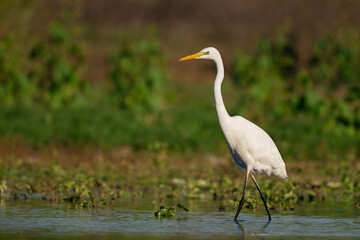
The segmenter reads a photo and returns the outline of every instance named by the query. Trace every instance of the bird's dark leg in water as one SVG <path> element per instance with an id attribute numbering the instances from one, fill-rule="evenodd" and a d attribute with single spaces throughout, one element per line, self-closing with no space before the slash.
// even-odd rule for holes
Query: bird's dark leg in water
<path id="1" fill-rule="evenodd" d="M 269 218 L 269 222 L 271 221 L 271 217 L 267 206 L 266 200 L 256 180 L 253 174 L 251 172 L 250 174 L 261 196 L 262 201 L 263 199 L 264 205 L 265 207 Z"/>
<path id="2" fill-rule="evenodd" d="M 247 171 L 244 185 L 243 194 L 241 200 L 239 201 L 239 205 L 235 216 L 234 219 L 236 221 L 237 221 L 238 216 L 244 204 L 245 195 L 247 183 L 249 173 Z"/>

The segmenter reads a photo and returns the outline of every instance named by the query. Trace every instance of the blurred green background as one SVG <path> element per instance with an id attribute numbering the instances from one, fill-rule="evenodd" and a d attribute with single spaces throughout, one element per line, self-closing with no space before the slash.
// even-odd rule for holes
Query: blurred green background
<path id="1" fill-rule="evenodd" d="M 286 181 L 259 181 L 272 206 L 280 205 L 287 208 L 296 202 L 328 199 L 332 192 L 338 199 L 359 206 L 360 86 L 360 2 L 351 0 L 291 1 L 262 1 L 227 0 L 223 1 L 113 0 L 1 0 L 0 8 L 0 198 L 27 196 L 32 193 L 48 193 L 45 198 L 54 201 L 60 199 L 77 202 L 90 199 L 94 204 L 94 197 L 99 191 L 92 192 L 92 188 L 101 189 L 101 196 L 109 201 L 122 196 L 140 197 L 143 192 L 164 192 L 165 199 L 184 195 L 191 199 L 199 199 L 203 191 L 218 199 L 231 199 L 223 205 L 232 208 L 240 194 L 238 186 L 242 180 L 241 172 L 235 168 L 218 124 L 213 102 L 213 83 L 215 68 L 211 61 L 191 61 L 178 63 L 178 59 L 209 46 L 217 47 L 223 55 L 226 74 L 222 89 L 225 103 L 230 114 L 243 116 L 265 129 L 275 141 L 286 163 L 289 177 Z M 255 200 L 256 188 L 250 186 L 250 192 Z"/>
<path id="2" fill-rule="evenodd" d="M 212 98 L 212 86 L 215 70 L 211 62 L 178 63 L 176 59 L 209 46 L 216 46 L 223 55 L 226 72 L 223 88 L 225 103 L 230 113 L 242 115 L 264 128 L 275 140 L 286 161 L 349 161 L 358 159 L 360 154 L 360 66 L 359 15 L 360 3 L 356 1 L 317 1 L 311 3 L 305 0 L 272 2 L 264 1 L 193 1 L 189 2 L 160 0 L 142 1 L 25 0 L 15 1 L 5 0 L 0 2 L 0 134 L 2 149 L 29 147 L 33 149 L 43 149 L 49 146 L 114 149 L 120 147 L 129 147 L 134 150 L 157 151 L 161 149 L 178 154 L 208 153 L 227 154 L 227 147 L 218 125 Z"/>
<path id="3" fill-rule="evenodd" d="M 150 1 L 51 1 L 33 0 L 13 2 L 5 0 L 0 3 L 0 123 L 0 136 L 5 144 L 12 144 L 20 141 L 32 146 L 63 145 L 89 145 L 105 147 L 129 146 L 136 149 L 166 148 L 180 153 L 199 151 L 222 153 L 226 151 L 224 140 L 217 123 L 212 98 L 212 81 L 215 72 L 211 63 L 178 63 L 176 59 L 211 45 L 217 47 L 223 54 L 227 73 L 223 88 L 226 106 L 231 114 L 241 114 L 266 129 L 275 140 L 286 159 L 354 159 L 359 157 L 360 97 L 360 46 L 358 29 L 360 18 L 357 14 L 360 4 L 356 1 L 318 1 L 312 4 L 305 1 L 282 1 L 274 4 L 264 1 L 231 1 L 204 3 L 200 1 L 184 2 L 154 0 Z"/>

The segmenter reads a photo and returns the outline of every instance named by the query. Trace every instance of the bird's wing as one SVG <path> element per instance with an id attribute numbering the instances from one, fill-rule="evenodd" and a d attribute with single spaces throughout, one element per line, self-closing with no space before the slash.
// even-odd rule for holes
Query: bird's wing
<path id="1" fill-rule="evenodd" d="M 236 141 L 242 146 L 237 146 L 247 153 L 245 155 L 252 158 L 252 160 L 259 164 L 267 166 L 273 169 L 286 167 L 279 151 L 274 142 L 268 134 L 262 129 L 253 123 L 246 119 L 237 115 L 236 117 L 233 117 L 238 127 L 236 135 Z"/>

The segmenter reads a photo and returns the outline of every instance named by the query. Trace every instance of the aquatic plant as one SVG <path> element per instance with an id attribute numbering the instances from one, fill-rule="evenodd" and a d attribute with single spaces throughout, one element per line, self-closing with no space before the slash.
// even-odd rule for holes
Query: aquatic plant
<path id="1" fill-rule="evenodd" d="M 55 187 L 55 191 L 52 195 L 55 199 L 59 198 L 59 199 L 67 201 L 73 204 L 77 204 L 82 208 L 86 208 L 93 207 L 101 205 L 107 205 L 112 203 L 116 199 L 122 196 L 122 194 L 109 187 L 106 182 L 102 182 L 92 177 L 81 174 L 76 174 L 76 180 L 72 180 L 64 183 L 62 183 Z"/>
<path id="2" fill-rule="evenodd" d="M 154 213 L 155 217 L 173 217 L 175 216 L 176 208 L 172 206 L 171 206 L 167 208 L 164 206 L 160 206 L 160 209 L 156 212 Z"/>
<path id="3" fill-rule="evenodd" d="M 7 184 L 6 180 L 2 180 L 0 184 L 0 199 L 1 199 L 7 198 L 7 191 L 8 187 L 7 189 Z"/>
<path id="4" fill-rule="evenodd" d="M 176 213 L 176 208 L 183 210 L 187 212 L 188 212 L 188 209 L 181 204 L 179 203 L 178 203 L 174 206 L 172 206 L 166 207 L 162 205 L 158 208 L 160 209 L 154 213 L 155 217 L 162 218 L 166 217 L 164 218 L 174 217 Z"/>

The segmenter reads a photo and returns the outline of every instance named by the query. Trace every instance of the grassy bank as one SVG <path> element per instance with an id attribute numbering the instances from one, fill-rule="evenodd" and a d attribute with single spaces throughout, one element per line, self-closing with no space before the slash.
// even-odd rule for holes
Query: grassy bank
<path id="1" fill-rule="evenodd" d="M 219 210 L 231 211 L 236 205 L 241 196 L 244 174 L 238 170 L 228 154 L 224 155 L 205 154 L 182 157 L 177 154 L 172 154 L 164 150 L 153 152 L 146 151 L 134 152 L 129 148 L 120 148 L 107 151 L 97 148 L 88 149 L 71 147 L 63 148 L 50 147 L 46 149 L 38 150 L 18 145 L 8 145 L 7 151 L 14 154 L 8 154 L 0 159 L 1 178 L 0 195 L 3 200 L 30 198 L 32 193 L 40 193 L 45 200 L 52 202 L 65 201 L 81 207 L 99 207 L 111 204 L 118 198 L 130 197 L 135 200 L 145 195 L 151 195 L 160 203 L 170 199 L 178 201 L 184 197 L 195 201 L 204 198 L 219 201 Z M 359 162 L 332 161 L 324 162 L 309 161 L 305 163 L 291 161 L 286 163 L 289 177 L 286 181 L 274 178 L 257 177 L 259 182 L 269 202 L 270 207 L 274 209 L 294 208 L 298 205 L 312 202 L 333 200 L 356 206 L 360 203 L 359 174 Z M 250 183 L 248 187 L 246 206 L 250 208 L 261 207 L 261 202 L 254 184 Z"/>
<path id="2" fill-rule="evenodd" d="M 210 198 L 220 201 L 218 209 L 231 211 L 241 196 L 244 174 L 237 169 L 231 158 L 216 118 L 212 98 L 211 83 L 196 85 L 173 85 L 168 88 L 170 92 L 177 91 L 162 111 L 142 113 L 110 107 L 97 106 L 82 108 L 66 108 L 54 110 L 43 108 L 5 108 L 0 113 L 0 131 L 2 139 L 0 154 L 1 199 L 27 198 L 33 193 L 41 193 L 44 199 L 51 201 L 66 201 L 82 207 L 100 207 L 122 197 L 131 197 L 135 199 L 151 193 L 160 202 L 169 199 L 188 198 L 194 200 L 201 198 Z M 314 119 L 307 116 L 286 117 L 279 119 L 267 118 L 253 119 L 261 126 L 269 132 L 277 144 L 287 165 L 289 179 L 283 180 L 272 178 L 259 177 L 259 182 L 269 200 L 269 205 L 274 209 L 292 208 L 303 203 L 333 199 L 349 204 L 359 204 L 359 165 L 357 161 L 359 140 L 358 136 L 346 128 L 323 127 L 327 119 Z M 230 83 L 224 83 L 224 95 L 230 112 L 235 112 L 236 101 L 231 101 L 230 96 L 236 96 L 237 89 Z M 253 208 L 262 206 L 254 185 L 250 183 L 246 207 Z M 253 116 L 250 109 L 243 115 Z"/>
<path id="3" fill-rule="evenodd" d="M 34 147 L 45 147 L 49 145 L 87 147 L 98 147 L 109 149 L 119 146 L 126 146 L 136 150 L 142 150 L 157 151 L 162 149 L 182 155 L 185 154 L 204 153 L 210 152 L 220 154 L 227 153 L 227 147 L 219 126 L 213 104 L 211 93 L 211 83 L 200 86 L 193 85 L 192 90 L 188 87 L 178 88 L 177 96 L 188 96 L 184 101 L 179 97 L 169 103 L 165 109 L 155 112 L 138 112 L 130 110 L 122 110 L 108 105 L 78 108 L 66 108 L 55 110 L 40 107 L 32 108 L 21 107 L 5 108 L 0 111 L 0 137 L 11 143 L 22 142 Z M 248 118 L 266 130 L 275 141 L 284 157 L 288 161 L 310 161 L 317 160 L 325 162 L 329 160 L 352 161 L 356 160 L 359 155 L 360 138 L 358 132 L 344 125 L 334 123 L 325 117 L 316 117 L 303 114 L 289 115 L 282 117 L 257 118 L 260 114 L 255 115 L 250 108 L 243 110 L 243 116 Z M 231 83 L 227 83 L 223 94 L 228 97 L 229 112 L 236 114 L 231 103 L 236 102 L 229 98 L 236 95 L 237 89 L 232 87 Z"/>

